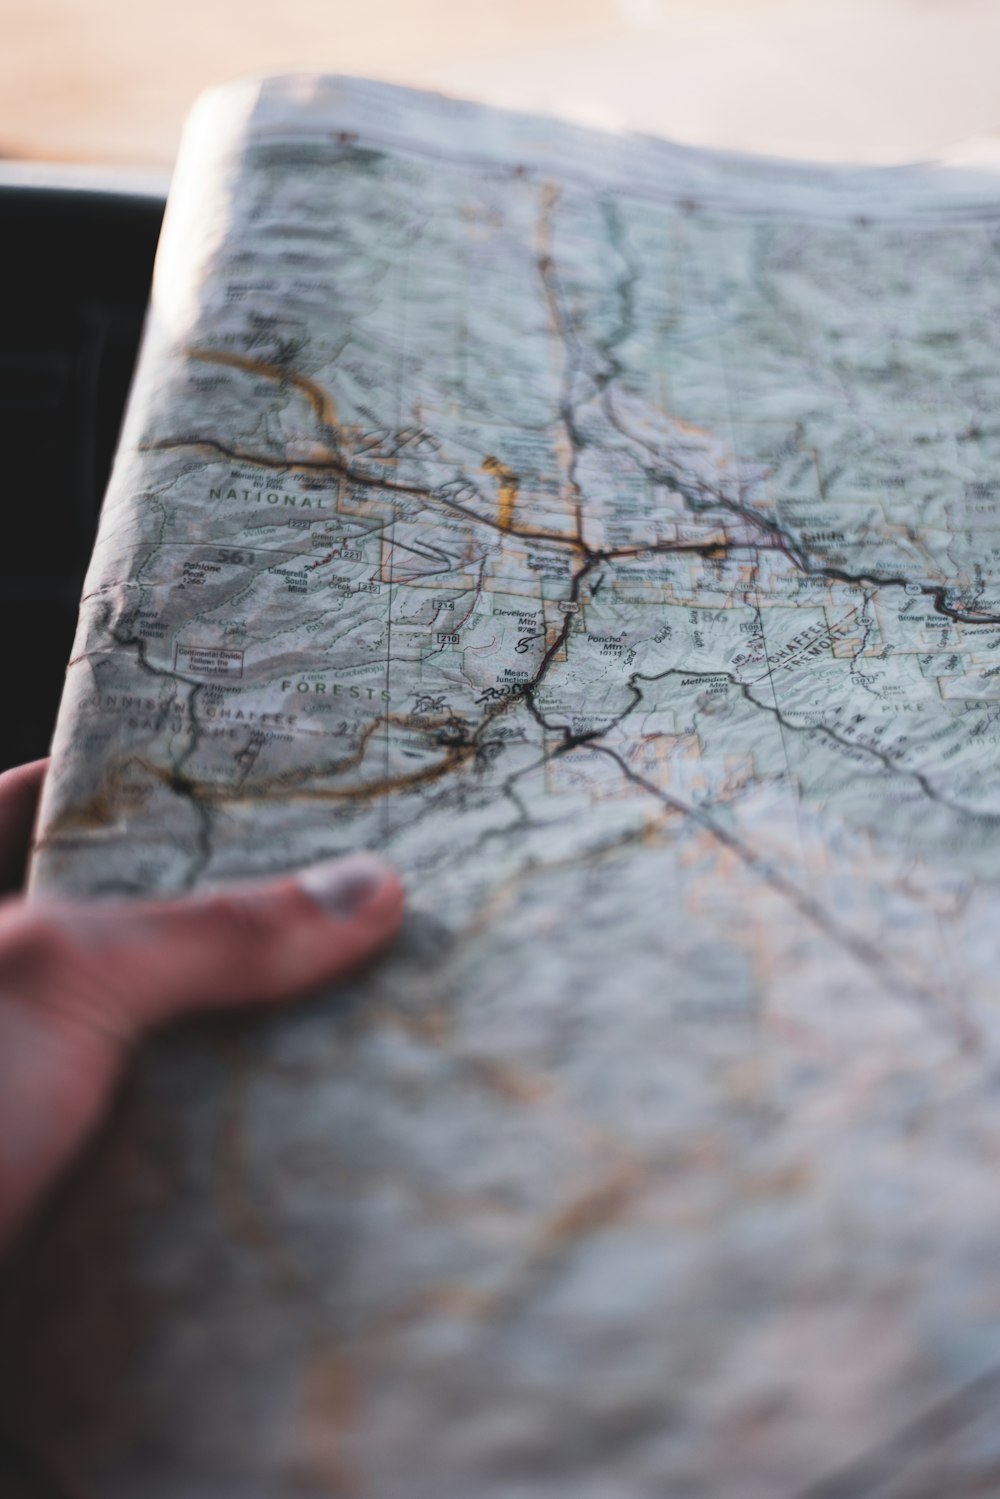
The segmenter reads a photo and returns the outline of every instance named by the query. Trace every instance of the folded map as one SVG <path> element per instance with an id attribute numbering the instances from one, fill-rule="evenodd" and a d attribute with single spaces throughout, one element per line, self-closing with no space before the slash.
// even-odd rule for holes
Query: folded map
<path id="1" fill-rule="evenodd" d="M 183 891 L 368 847 L 391 857 L 408 883 L 410 915 L 397 949 L 349 986 L 278 1018 L 163 1037 L 32 1269 L 31 1355 L 9 1338 L 0 1362 L 31 1369 L 16 1394 L 72 1490 L 111 1499 L 253 1499 L 356 1494 L 378 1499 L 946 1499 L 1000 1492 L 1000 775 L 1000 177 L 971 167 L 819 168 L 694 151 L 354 80 L 296 76 L 242 82 L 209 95 L 192 118 L 171 196 L 142 356 L 81 607 L 33 866 L 37 891 L 90 896 Z M 57 1290 L 70 1275 L 86 1287 L 70 1306 Z"/>

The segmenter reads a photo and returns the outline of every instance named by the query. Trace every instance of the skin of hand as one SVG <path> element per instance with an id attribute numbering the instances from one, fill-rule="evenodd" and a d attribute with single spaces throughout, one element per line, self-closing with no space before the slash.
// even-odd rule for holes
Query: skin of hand
<path id="1" fill-rule="evenodd" d="M 0 1248 L 22 1227 L 33 1207 L 99 1124 L 136 1043 L 151 1030 L 199 1010 L 282 1003 L 352 971 L 388 943 L 398 930 L 403 910 L 403 890 L 390 865 L 371 853 L 330 860 L 277 880 L 233 886 L 179 899 L 87 904 L 20 895 L 46 760 L 0 773 L 0 1127 Z"/>

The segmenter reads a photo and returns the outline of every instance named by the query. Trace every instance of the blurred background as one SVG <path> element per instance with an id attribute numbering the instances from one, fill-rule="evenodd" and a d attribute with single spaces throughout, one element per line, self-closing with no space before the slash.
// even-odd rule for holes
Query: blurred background
<path id="1" fill-rule="evenodd" d="M 0 0 L 0 156 L 169 169 L 185 112 L 203 86 L 244 72 L 302 67 L 360 73 L 535 110 L 563 112 L 593 123 L 631 126 L 689 142 L 807 158 L 890 161 L 931 156 L 1000 129 L 1000 0 Z"/>

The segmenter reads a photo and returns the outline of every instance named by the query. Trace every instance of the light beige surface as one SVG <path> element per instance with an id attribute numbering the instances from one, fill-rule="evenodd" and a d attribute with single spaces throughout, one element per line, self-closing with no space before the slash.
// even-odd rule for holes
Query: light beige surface
<path id="1" fill-rule="evenodd" d="M 615 0 L 57 0 L 0 0 L 0 151 L 12 156 L 161 165 L 172 162 L 183 117 L 196 94 L 207 85 L 245 72 L 303 67 L 360 73 L 528 108 L 564 112 L 595 123 L 624 124 L 695 143 L 822 159 L 895 160 L 932 155 L 1000 128 L 996 60 L 1000 53 L 1000 4 L 995 0 Z"/>

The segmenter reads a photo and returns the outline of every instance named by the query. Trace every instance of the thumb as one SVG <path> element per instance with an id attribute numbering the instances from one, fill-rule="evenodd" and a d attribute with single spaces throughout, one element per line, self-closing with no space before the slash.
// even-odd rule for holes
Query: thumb
<path id="1" fill-rule="evenodd" d="M 283 1001 L 347 973 L 392 939 L 401 921 L 404 894 L 392 867 L 371 854 L 316 865 L 291 878 L 243 885 L 184 899 L 111 905 L 11 901 L 0 908 L 0 1243 L 100 1120 L 133 1042 L 150 1029 L 194 1010 Z"/>
<path id="2" fill-rule="evenodd" d="M 373 854 L 362 854 L 324 862 L 277 881 L 247 883 L 184 899 L 132 903 L 124 906 L 58 906 L 33 917 L 53 932 L 50 961 L 56 970 L 48 987 L 67 996 L 76 1017 L 125 1042 L 148 1029 L 197 1009 L 282 1001 L 348 973 L 390 940 L 400 925 L 403 903 L 402 887 L 390 865 Z M 4 979 L 0 935 L 0 987 Z"/>

